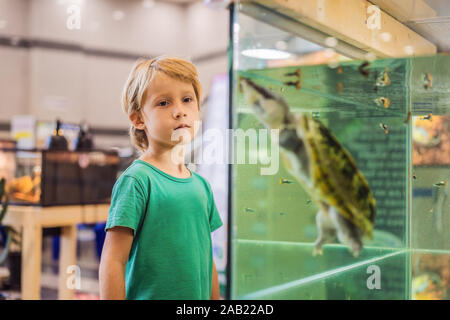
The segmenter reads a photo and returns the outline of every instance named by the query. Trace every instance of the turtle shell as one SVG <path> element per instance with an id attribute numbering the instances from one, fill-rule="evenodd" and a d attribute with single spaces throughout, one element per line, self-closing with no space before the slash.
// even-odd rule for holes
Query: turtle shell
<path id="1" fill-rule="evenodd" d="M 359 229 L 368 237 L 372 238 L 373 225 L 375 218 L 375 199 L 365 178 L 358 169 L 352 156 L 338 141 L 328 128 L 327 128 L 319 121 L 304 113 L 299 119 L 300 131 L 298 135 L 303 137 L 310 157 L 309 175 L 313 185 L 312 191 L 314 194 L 314 198 L 336 208 L 338 212 Z"/>

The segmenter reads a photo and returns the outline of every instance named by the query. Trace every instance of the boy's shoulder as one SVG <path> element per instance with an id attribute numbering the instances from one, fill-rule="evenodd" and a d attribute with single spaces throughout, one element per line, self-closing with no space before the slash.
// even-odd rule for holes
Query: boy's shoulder
<path id="1" fill-rule="evenodd" d="M 198 173 L 194 171 L 191 170 L 192 173 L 194 177 L 197 177 L 204 185 L 207 189 L 210 189 L 211 188 L 209 183 L 206 178 L 205 178 Z"/>
<path id="2" fill-rule="evenodd" d="M 131 177 L 132 178 L 140 183 L 146 182 L 144 181 L 149 178 L 148 177 L 148 172 L 147 168 L 137 161 L 133 161 L 130 166 L 127 167 L 122 173 L 119 178 Z"/>
<path id="3" fill-rule="evenodd" d="M 140 162 L 135 159 L 125 170 L 123 173 L 123 174 L 132 175 L 130 176 L 137 175 L 137 176 L 140 175 L 144 170 L 144 166 L 142 166 Z"/>

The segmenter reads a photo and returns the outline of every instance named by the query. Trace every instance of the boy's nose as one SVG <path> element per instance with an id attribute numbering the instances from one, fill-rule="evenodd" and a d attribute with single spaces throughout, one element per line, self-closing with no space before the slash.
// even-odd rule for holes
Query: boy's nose
<path id="1" fill-rule="evenodd" d="M 186 115 L 185 111 L 178 107 L 176 109 L 175 107 L 174 113 L 174 117 L 177 119 L 181 117 L 186 117 Z"/>

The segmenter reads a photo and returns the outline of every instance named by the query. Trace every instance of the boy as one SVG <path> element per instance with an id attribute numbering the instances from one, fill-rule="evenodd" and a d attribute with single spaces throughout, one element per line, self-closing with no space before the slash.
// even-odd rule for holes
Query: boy
<path id="1" fill-rule="evenodd" d="M 107 231 L 99 269 L 100 299 L 219 299 L 219 287 L 217 273 L 212 257 L 211 237 L 210 233 L 221 226 L 222 222 L 216 208 L 209 183 L 201 176 L 185 167 L 183 154 L 179 155 L 180 146 L 189 142 L 195 135 L 194 124 L 199 118 L 201 87 L 195 66 L 189 62 L 179 58 L 140 59 L 133 68 L 124 87 L 122 105 L 131 122 L 130 135 L 134 144 L 142 151 L 142 155 L 125 170 L 114 185 L 108 218 L 105 230 Z"/>

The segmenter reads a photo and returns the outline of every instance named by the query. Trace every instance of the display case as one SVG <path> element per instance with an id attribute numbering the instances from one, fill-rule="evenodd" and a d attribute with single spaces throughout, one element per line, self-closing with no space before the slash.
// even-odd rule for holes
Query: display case
<path id="1" fill-rule="evenodd" d="M 32 205 L 49 206 L 95 204 L 109 203 L 113 186 L 116 180 L 119 166 L 119 154 L 115 151 L 95 150 L 87 152 L 75 151 L 25 150 L 13 148 L 0 148 L 0 176 L 6 178 L 6 190 L 9 195 L 11 205 Z"/>
<path id="2" fill-rule="evenodd" d="M 448 195 L 448 183 L 450 176 L 450 55 L 440 53 L 382 58 L 372 52 L 361 49 L 333 37 L 333 29 L 328 34 L 296 22 L 287 10 L 277 10 L 285 5 L 280 1 L 269 9 L 266 5 L 272 1 L 244 1 L 231 6 L 231 31 L 232 65 L 230 71 L 232 126 L 236 135 L 231 176 L 230 257 L 230 299 L 450 299 L 450 201 Z M 316 215 L 324 203 L 341 208 L 366 197 L 337 176 L 351 165 L 336 156 L 345 149 L 354 161 L 352 168 L 365 178 L 375 201 L 372 238 L 363 237 L 363 250 L 357 255 L 352 254 L 349 246 L 336 239 L 324 245 L 322 254 L 313 255 L 318 229 Z M 299 156 L 286 161 L 281 134 L 273 135 L 266 124 L 281 115 L 274 97 L 282 97 L 294 118 L 293 125 L 301 142 L 291 143 L 311 146 L 328 134 L 323 130 L 314 131 L 299 120 L 304 115 L 321 123 L 332 133 L 341 146 L 332 151 L 330 144 L 312 147 L 307 159 Z M 313 163 L 322 180 L 318 183 L 304 183 L 301 168 L 302 161 Z M 243 78 L 256 87 L 254 96 L 263 98 L 245 98 L 252 86 L 242 86 Z M 336 191 L 331 191 L 330 185 L 335 185 L 346 198 L 334 203 Z M 265 118 L 254 112 L 270 109 Z M 274 100 L 273 104 L 264 105 L 264 99 Z M 352 224 L 356 219 L 344 218 Z"/>

